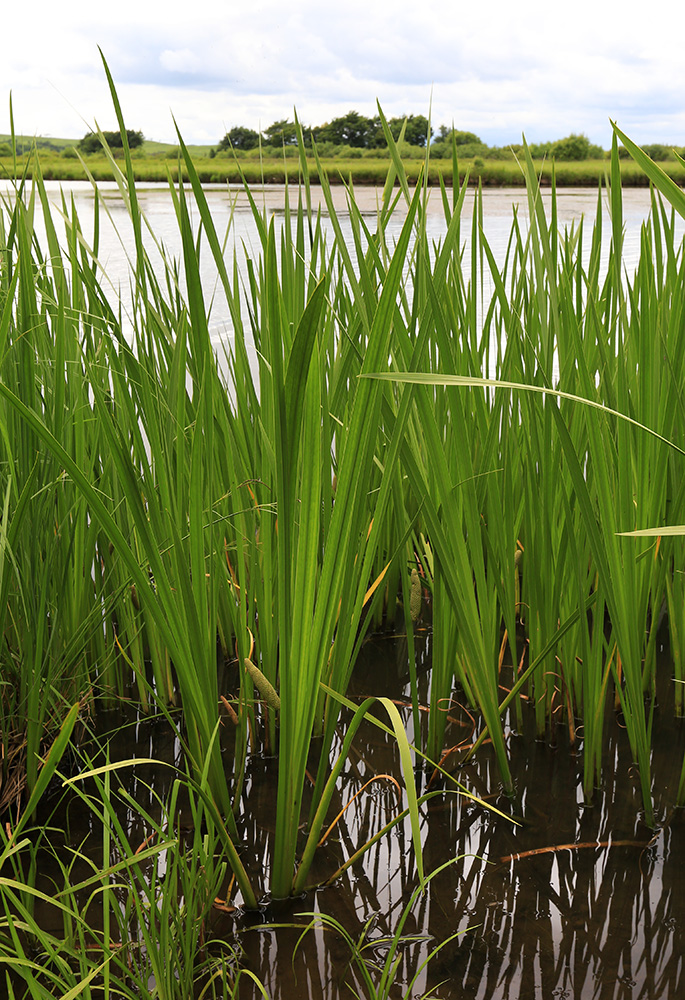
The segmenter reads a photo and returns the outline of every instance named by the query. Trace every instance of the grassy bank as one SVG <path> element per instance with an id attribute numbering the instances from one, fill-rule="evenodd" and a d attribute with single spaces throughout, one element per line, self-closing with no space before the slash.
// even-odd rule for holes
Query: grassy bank
<path id="1" fill-rule="evenodd" d="M 348 240 L 322 162 L 311 168 L 303 145 L 292 165 L 299 182 L 299 206 L 276 218 L 251 201 L 257 249 L 240 270 L 224 253 L 231 233 L 217 233 L 203 190 L 199 163 L 178 139 L 188 186 L 169 186 L 183 247 L 178 261 L 149 251 L 135 185 L 144 159 L 103 159 L 102 174 L 118 179 L 135 237 L 130 315 L 111 307 L 99 258 L 99 223 L 108 201 L 94 180 L 94 231 L 84 232 L 73 204 L 51 210 L 45 188 L 51 157 L 31 159 L 32 179 L 6 197 L 0 216 L 0 714 L 2 783 L 0 959 L 10 967 L 17 996 L 71 995 L 146 996 L 151 975 L 171 997 L 235 995 L 237 956 L 203 947 L 214 902 L 251 909 L 340 878 L 380 836 L 406 822 L 418 886 L 424 883 L 421 816 L 429 797 L 461 790 L 436 764 L 467 760 L 487 738 L 498 763 L 503 811 L 521 807 L 509 772 L 507 734 L 526 714 L 540 738 L 553 740 L 561 725 L 583 760 L 583 796 L 589 804 L 602 780 L 601 751 L 613 710 L 628 732 L 643 819 L 658 822 L 655 797 L 670 808 L 685 803 L 685 784 L 665 789 L 651 767 L 659 625 L 665 609 L 673 658 L 676 712 L 683 715 L 685 559 L 678 526 L 685 523 L 685 261 L 671 206 L 685 216 L 685 198 L 677 186 L 622 135 L 644 180 L 656 184 L 635 273 L 625 274 L 621 163 L 615 143 L 606 190 L 612 218 L 561 232 L 542 206 L 537 165 L 523 153 L 529 222 L 513 217 L 506 258 L 497 262 L 482 228 L 482 200 L 466 216 L 464 186 L 442 187 L 445 234 L 436 244 L 428 234 L 425 190 L 430 178 L 401 157 L 386 127 L 390 161 L 378 161 L 381 201 L 372 229 L 350 191 Z M 370 712 L 399 747 L 398 804 L 388 821 L 320 860 L 324 830 L 341 811 L 339 781 L 360 727 Z M 147 813 L 118 778 L 132 763 L 111 761 L 108 742 L 91 734 L 100 712 L 122 700 L 167 717 L 183 750 L 170 791 Z M 61 792 L 92 812 L 98 856 L 80 882 L 64 862 L 57 894 L 42 900 L 55 918 L 49 934 L 34 916 L 39 851 L 54 834 L 46 823 L 31 827 L 50 783 L 66 766 Z M 407 717 L 382 693 L 355 706 L 345 700 L 361 643 L 372 628 L 406 633 L 411 705 Z M 271 833 L 262 852 L 253 836 L 259 789 L 248 780 L 250 762 L 276 755 L 277 784 Z M 236 337 L 225 374 L 208 333 L 215 296 L 226 303 Z M 427 599 L 432 609 L 433 656 L 429 668 L 418 664 L 412 637 Z M 469 708 L 475 727 L 465 740 L 444 711 L 454 695 Z M 117 817 L 117 799 L 147 831 L 137 845 Z M 321 181 L 331 232 L 311 205 L 312 181 Z M 211 298 L 200 278 L 200 254 L 214 269 Z M 192 810 L 191 837 L 181 831 L 179 798 Z M 420 669 L 430 670 L 429 705 L 420 704 Z M 402 204 L 400 234 L 393 222 L 398 198 Z"/>
<path id="2" fill-rule="evenodd" d="M 202 184 L 223 183 L 240 184 L 244 180 L 251 184 L 270 183 L 297 183 L 301 177 L 300 158 L 271 154 L 260 158 L 219 156 L 212 158 L 206 152 L 191 150 L 194 170 Z M 344 156 L 323 158 L 319 162 L 307 153 L 307 170 L 314 183 L 318 180 L 319 166 L 324 170 L 330 183 L 383 186 L 391 164 L 389 155 L 348 159 Z M 608 160 L 555 163 L 540 160 L 533 162 L 542 186 L 551 186 L 553 173 L 558 187 L 595 187 L 604 182 L 609 166 Z M 459 181 L 489 187 L 521 187 L 525 185 L 525 176 L 517 160 L 459 160 Z M 166 182 L 169 175 L 176 181 L 180 175 L 187 181 L 189 176 L 186 166 L 179 163 L 178 150 L 171 148 L 165 154 L 134 151 L 132 155 L 133 178 L 138 182 Z M 409 183 L 415 183 L 420 175 L 431 185 L 453 185 L 454 171 L 451 159 L 430 160 L 426 169 L 423 159 L 403 159 L 403 169 Z M 78 159 L 48 151 L 40 153 L 40 169 L 44 179 L 60 181 L 87 180 L 87 171 Z M 18 158 L 16 169 L 12 157 L 0 156 L 0 176 L 17 179 L 24 171 L 31 178 L 34 172 L 33 154 L 27 153 Z M 648 179 L 632 160 L 620 160 L 622 184 L 627 187 L 647 186 Z M 105 156 L 90 155 L 85 160 L 87 169 L 97 181 L 112 180 L 111 165 Z M 677 184 L 685 185 L 685 167 L 673 160 L 662 165 Z"/>

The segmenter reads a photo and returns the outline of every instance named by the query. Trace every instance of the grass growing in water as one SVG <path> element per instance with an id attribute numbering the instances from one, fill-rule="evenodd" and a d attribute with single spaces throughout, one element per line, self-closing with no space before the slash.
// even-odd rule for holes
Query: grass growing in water
<path id="1" fill-rule="evenodd" d="M 391 165 L 372 225 L 349 194 L 349 241 L 323 178 L 330 231 L 312 208 L 308 162 L 301 149 L 298 208 L 286 210 L 281 228 L 251 200 L 260 251 L 246 262 L 246 286 L 224 256 L 227 236 L 216 232 L 197 173 L 179 136 L 189 189 L 169 187 L 183 243 L 180 262 L 147 252 L 130 157 L 109 163 L 130 214 L 135 240 L 130 316 L 110 306 L 98 260 L 99 213 L 108 209 L 96 186 L 96 231 L 85 235 L 73 205 L 63 199 L 61 237 L 41 177 L 20 181 L 2 216 L 0 287 L 1 502 L 0 559 L 4 805 L 16 808 L 24 779 L 34 807 L 49 771 L 39 769 L 46 739 L 61 751 L 82 714 L 136 684 L 140 704 L 182 702 L 186 753 L 196 785 L 246 906 L 304 888 L 338 772 L 330 757 L 339 711 L 366 626 L 411 605 L 413 567 L 432 589 L 435 640 L 427 753 L 436 760 L 446 751 L 443 705 L 458 684 L 492 740 L 506 790 L 510 789 L 505 726 L 508 707 L 520 717 L 532 700 L 538 732 L 552 735 L 562 719 L 573 741 L 583 724 L 584 792 L 589 801 L 598 782 L 606 705 L 616 700 L 628 728 L 647 820 L 654 823 L 650 761 L 658 622 L 666 605 L 674 650 L 682 649 L 683 560 L 680 541 L 662 528 L 685 523 L 682 442 L 684 262 L 669 201 L 682 212 L 678 191 L 621 135 L 656 187 L 635 274 L 625 274 L 620 176 L 617 150 L 607 182 L 608 230 L 600 210 L 590 234 L 583 223 L 565 232 L 543 210 L 533 161 L 522 164 L 529 193 L 528 221 L 514 217 L 505 260 L 498 262 L 483 232 L 481 197 L 465 220 L 464 189 L 442 190 L 446 232 L 436 245 L 426 235 L 426 176 L 413 188 L 390 136 Z M 265 879 L 253 885 L 240 839 L 250 800 L 243 787 L 247 755 L 277 750 L 279 773 L 276 831 Z M 212 303 L 200 279 L 200 259 L 210 257 L 236 333 L 226 380 L 208 334 Z M 406 795 L 421 878 L 419 811 L 410 751 L 399 712 L 381 701 L 402 751 Z M 321 735 L 311 814 L 300 836 L 312 736 Z M 235 728 L 231 764 L 226 769 L 219 737 L 227 702 Z M 216 648 L 234 663 L 235 687 L 219 689 Z M 507 648 L 519 671 L 505 694 L 501 669 Z M 344 754 L 370 702 L 348 728 Z M 389 235 L 395 212 L 401 217 L 399 237 Z M 645 527 L 659 538 L 625 536 Z"/>

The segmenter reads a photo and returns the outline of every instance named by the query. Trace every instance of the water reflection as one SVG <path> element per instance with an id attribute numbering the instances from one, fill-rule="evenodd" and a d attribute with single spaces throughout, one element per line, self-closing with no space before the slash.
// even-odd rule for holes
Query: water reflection
<path id="1" fill-rule="evenodd" d="M 395 980 L 404 988 L 435 945 L 457 931 L 462 933 L 436 956 L 411 990 L 415 997 L 428 990 L 445 1000 L 467 996 L 479 1000 L 524 1000 L 566 997 L 581 1000 L 655 1000 L 685 995 L 683 960 L 685 917 L 685 880 L 678 852 L 685 830 L 683 810 L 672 810 L 684 738 L 664 689 L 659 717 L 659 735 L 654 752 L 669 759 L 655 765 L 655 773 L 665 776 L 663 788 L 654 790 L 662 824 L 656 833 L 645 826 L 640 817 L 640 795 L 625 731 L 614 721 L 604 760 L 604 783 L 592 808 L 582 805 L 582 758 L 572 755 L 560 731 L 557 749 L 513 734 L 510 740 L 511 761 L 519 793 L 513 812 L 520 815 L 521 826 L 487 813 L 482 807 L 452 794 L 432 800 L 423 810 L 422 831 L 427 872 L 457 856 L 462 858 L 437 876 L 415 906 L 404 932 L 425 939 L 405 946 Z M 289 921 L 300 911 L 317 909 L 334 917 L 356 941 L 371 918 L 371 938 L 393 933 L 417 880 L 407 825 L 382 840 L 333 887 L 289 905 Z M 350 994 L 341 984 L 350 958 L 349 949 L 334 931 L 309 932 L 294 963 L 291 962 L 298 934 L 260 928 L 240 933 L 251 965 L 274 998 L 337 997 Z M 336 841 L 318 861 L 321 878 L 385 822 L 394 796 L 380 783 L 349 813 Z M 346 776 L 351 790 L 373 773 L 399 772 L 391 739 L 370 725 L 358 739 L 357 755 Z M 382 659 L 383 643 L 367 644 L 357 695 L 394 691 L 399 700 L 408 694 L 408 686 L 398 672 L 393 649 Z M 496 767 L 486 753 L 459 770 L 459 780 L 479 795 L 499 788 Z M 512 812 L 512 805 L 500 795 L 493 802 L 504 811 Z M 374 956 L 382 962 L 385 953 L 380 948 Z M 360 986 L 350 968 L 346 974 Z"/>
<path id="2" fill-rule="evenodd" d="M 130 306 L 131 263 L 135 255 L 135 242 L 126 207 L 114 182 L 102 182 L 98 184 L 108 210 L 101 215 L 98 258 L 113 301 L 121 300 L 125 316 Z M 229 275 L 235 256 L 242 281 L 247 281 L 246 259 L 260 257 L 260 241 L 246 194 L 239 186 L 206 185 L 205 192 L 219 238 L 228 233 L 225 250 Z M 154 266 L 163 267 L 159 251 L 162 246 L 169 259 L 181 259 L 181 239 L 172 198 L 166 184 L 139 184 L 136 188 L 140 207 L 148 223 L 143 232 L 143 242 Z M 484 189 L 483 194 L 483 229 L 497 263 L 503 265 L 511 233 L 513 213 L 517 211 L 524 233 L 528 211 L 527 192 L 522 188 Z M 210 332 L 216 346 L 230 344 L 232 333 L 230 313 L 207 246 L 199 259 L 206 302 L 211 303 Z M 561 188 L 557 194 L 557 217 L 560 228 L 577 225 L 582 217 L 587 220 L 583 232 L 585 261 L 591 244 L 592 224 L 597 212 L 597 190 Z M 650 211 L 650 190 L 635 188 L 623 191 L 624 237 L 623 256 L 627 273 L 631 274 L 639 255 L 641 226 Z M 62 193 L 74 203 L 86 242 L 93 237 L 94 197 L 89 182 L 49 182 L 45 184 L 51 204 L 61 209 Z M 282 184 L 251 187 L 257 205 L 269 216 L 276 215 L 279 227 L 284 225 L 285 188 Z M 426 227 L 430 243 L 438 241 L 445 235 L 446 226 L 440 190 L 431 189 L 427 205 Z M 350 250 L 354 245 L 345 189 L 336 185 L 332 189 L 336 212 L 340 213 L 341 229 Z M 464 199 L 462 236 L 464 268 L 468 273 L 474 193 L 471 188 Z M 378 210 L 381 192 L 375 188 L 355 187 L 355 201 L 364 215 L 373 216 Z M 331 245 L 333 233 L 320 187 L 312 187 L 313 211 L 322 208 L 322 224 Z M 387 229 L 389 245 L 401 229 L 405 206 L 401 200 Z M 609 237 L 608 200 L 602 199 L 606 244 L 603 260 L 608 261 Z M 299 198 L 296 184 L 288 189 L 290 207 L 295 210 Z M 188 206 L 195 225 L 199 227 L 199 213 L 189 192 Z M 36 232 L 45 240 L 41 219 L 41 207 L 36 206 Z M 547 190 L 540 194 L 549 219 L 551 196 Z M 678 216 L 675 227 L 676 237 L 683 233 L 683 222 Z M 0 193 L 10 191 L 9 182 L 0 182 Z M 485 283 L 486 299 L 493 292 Z M 373 218 L 368 218 L 370 229 L 374 230 Z"/>
<path id="3" fill-rule="evenodd" d="M 500 794 L 498 770 L 487 747 L 454 773 L 467 788 L 521 821 L 516 825 L 470 799 L 447 792 L 430 800 L 421 811 L 421 832 L 427 873 L 453 859 L 416 901 L 407 920 L 395 978 L 400 996 L 434 947 L 459 932 L 419 975 L 411 995 L 429 994 L 447 1000 L 542 1000 L 565 997 L 575 1000 L 661 1000 L 685 995 L 685 876 L 679 851 L 685 835 L 685 813 L 673 807 L 685 739 L 682 724 L 673 718 L 669 664 L 664 663 L 654 735 L 654 772 L 662 783 L 653 790 L 660 827 L 654 832 L 642 823 L 640 790 L 624 728 L 610 715 L 601 789 L 590 809 L 582 801 L 582 750 L 573 755 L 560 728 L 556 748 L 511 731 L 509 749 L 518 798 L 512 803 Z M 364 950 L 368 961 L 381 966 L 388 954 L 383 939 L 392 936 L 418 882 L 408 821 L 381 839 L 332 885 L 254 914 L 216 912 L 212 921 L 214 938 L 243 949 L 248 967 L 262 980 L 271 1000 L 337 1000 L 350 995 L 349 985 L 367 995 L 342 935 L 331 929 L 312 929 L 300 940 L 310 912 L 331 915 Z M 316 856 L 311 880 L 324 882 L 397 812 L 397 794 L 392 782 L 380 778 L 355 799 Z M 272 854 L 277 758 L 257 755 L 249 760 L 240 824 L 247 871 L 263 875 Z M 155 758 L 184 768 L 179 740 L 166 721 L 149 721 L 120 711 L 99 715 L 99 737 L 112 736 L 111 759 Z M 368 694 L 391 695 L 401 706 L 409 697 L 405 640 L 374 636 L 364 647 L 350 696 L 360 700 Z M 175 771 L 141 761 L 120 774 L 141 812 L 122 794 L 118 814 L 131 846 L 143 844 L 151 832 L 140 812 L 156 816 L 169 796 Z M 400 774 L 394 739 L 367 722 L 360 729 L 330 813 L 335 816 L 374 775 Z M 72 884 L 87 876 L 102 862 L 102 827 L 76 798 L 49 819 L 52 827 L 64 830 L 64 853 L 72 867 Z M 430 637 L 424 633 L 419 651 L 421 699 L 428 701 Z M 40 863 L 39 887 L 51 895 L 60 883 L 59 869 L 47 858 Z M 458 742 L 463 733 L 456 696 L 446 739 Z M 56 934 L 61 933 L 56 909 L 47 906 L 41 920 Z M 100 918 L 91 898 L 87 918 L 96 927 Z M 240 998 L 260 995 L 243 979 Z M 412 725 L 410 708 L 401 707 L 409 733 Z M 181 801 L 180 827 L 191 821 Z M 271 923 L 299 925 L 290 929 L 269 927 Z"/>

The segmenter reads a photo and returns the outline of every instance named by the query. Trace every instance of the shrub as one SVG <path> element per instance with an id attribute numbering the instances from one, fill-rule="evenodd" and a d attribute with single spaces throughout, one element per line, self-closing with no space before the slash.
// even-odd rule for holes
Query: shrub
<path id="1" fill-rule="evenodd" d="M 514 150 L 510 147 L 491 147 L 488 151 L 487 158 L 491 160 L 502 161 L 509 161 L 514 159 Z"/>
<path id="2" fill-rule="evenodd" d="M 326 158 L 333 156 L 339 148 L 333 142 L 326 140 L 316 140 L 316 147 L 317 151 L 321 157 Z"/>
<path id="3" fill-rule="evenodd" d="M 90 130 L 79 142 L 78 147 L 83 153 L 96 153 L 100 152 L 102 148 L 99 134 Z M 102 134 L 109 147 L 113 150 L 123 148 L 123 140 L 120 132 L 108 131 L 104 131 Z M 142 146 L 144 139 L 142 131 L 135 131 L 127 128 L 126 132 L 129 148 L 134 149 Z"/>
<path id="4" fill-rule="evenodd" d="M 670 158 L 671 148 L 663 144 L 654 143 L 645 145 L 642 147 L 645 153 L 654 161 L 664 161 Z"/>
<path id="5" fill-rule="evenodd" d="M 231 129 L 221 140 L 218 146 L 219 151 L 234 149 L 237 150 L 249 150 L 258 147 L 260 138 L 258 132 L 252 129 L 242 126 L 238 126 Z"/>
<path id="6" fill-rule="evenodd" d="M 483 157 L 489 156 L 489 151 L 487 146 L 481 142 L 477 142 L 473 143 L 466 143 L 459 145 L 458 143 L 458 155 L 460 159 L 464 158 Z M 451 154 L 451 148 L 448 143 L 448 149 L 450 149 L 450 156 Z"/>
<path id="7" fill-rule="evenodd" d="M 458 146 L 470 145 L 474 144 L 483 145 L 481 138 L 472 132 L 453 129 L 449 129 L 443 125 L 438 129 L 438 138 L 434 141 L 437 143 L 445 142 L 451 145 L 451 139 L 453 135 L 457 145 Z"/>
<path id="8" fill-rule="evenodd" d="M 543 159 L 551 153 L 553 145 L 553 142 L 543 142 L 541 143 L 530 143 L 529 148 L 531 155 L 534 159 Z M 522 150 L 523 147 L 518 147 Z"/>
<path id="9" fill-rule="evenodd" d="M 550 152 L 555 159 L 562 161 L 582 161 L 589 157 L 591 148 L 589 140 L 584 134 L 572 134 L 567 137 L 559 140 L 553 143 Z"/>

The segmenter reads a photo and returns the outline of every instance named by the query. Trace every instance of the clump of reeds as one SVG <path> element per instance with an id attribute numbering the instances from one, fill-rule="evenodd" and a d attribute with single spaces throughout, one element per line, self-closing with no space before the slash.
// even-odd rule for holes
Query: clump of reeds
<path id="1" fill-rule="evenodd" d="M 683 441 L 683 259 L 672 212 L 655 192 L 635 273 L 625 273 L 619 160 L 616 146 L 594 226 L 558 231 L 554 193 L 550 218 L 544 213 L 536 171 L 527 152 L 522 165 L 529 197 L 527 222 L 515 215 L 505 259 L 498 262 L 483 232 L 480 194 L 469 220 L 463 210 L 466 185 L 442 192 L 446 234 L 432 244 L 426 226 L 427 172 L 413 186 L 387 127 L 390 165 L 372 225 L 348 194 L 351 240 L 347 240 L 321 164 L 317 163 L 330 226 L 312 206 L 309 166 L 301 140 L 297 209 L 286 208 L 282 226 L 262 212 L 246 185 L 260 246 L 243 271 L 225 255 L 228 234 L 217 233 L 197 172 L 179 135 L 188 186 L 169 186 L 183 245 L 180 261 L 147 250 L 130 153 L 119 162 L 104 148 L 130 217 L 135 242 L 130 315 L 109 303 L 98 258 L 99 214 L 108 210 L 95 181 L 95 231 L 85 235 L 73 205 L 63 200 L 61 237 L 39 171 L 20 181 L 2 216 L 0 272 L 0 596 L 3 738 L 14 729 L 26 733 L 26 784 L 30 794 L 40 787 L 41 743 L 97 697 L 118 698 L 133 680 L 140 705 L 181 703 L 186 755 L 247 907 L 304 888 L 340 767 L 369 701 L 349 725 L 338 762 L 329 763 L 339 714 L 365 629 L 404 606 L 403 624 L 412 630 L 412 577 L 419 574 L 433 595 L 434 646 L 426 753 L 438 761 L 446 748 L 445 703 L 458 683 L 494 747 L 506 792 L 512 790 L 504 728 L 508 710 L 518 718 L 531 701 L 540 734 L 564 720 L 573 741 L 582 724 L 586 798 L 599 780 L 605 704 L 615 698 L 625 719 L 639 773 L 646 818 L 653 822 L 650 762 L 659 613 L 666 603 L 677 670 L 681 671 L 683 563 L 678 539 L 659 528 L 685 521 L 681 450 L 669 442 Z M 246 756 L 266 750 L 279 753 L 274 849 L 263 883 L 253 884 L 238 844 L 250 797 L 243 792 Z M 223 375 L 209 335 L 212 301 L 199 276 L 208 255 L 234 325 L 228 377 Z M 421 876 L 419 813 L 409 745 L 396 706 L 380 700 L 401 749 L 406 798 Z M 682 213 L 682 194 L 620 135 L 662 193 Z M 309 817 L 303 814 L 306 773 L 313 735 L 322 736 Z M 224 704 L 236 731 L 229 767 L 220 752 Z M 235 667 L 235 688 L 219 689 L 216 647 Z M 415 663 L 411 659 L 413 713 L 419 710 Z M 503 691 L 505 654 L 517 668 Z M 661 537 L 625 537 L 643 527 Z M 125 126 L 110 77 L 123 137 Z"/>

